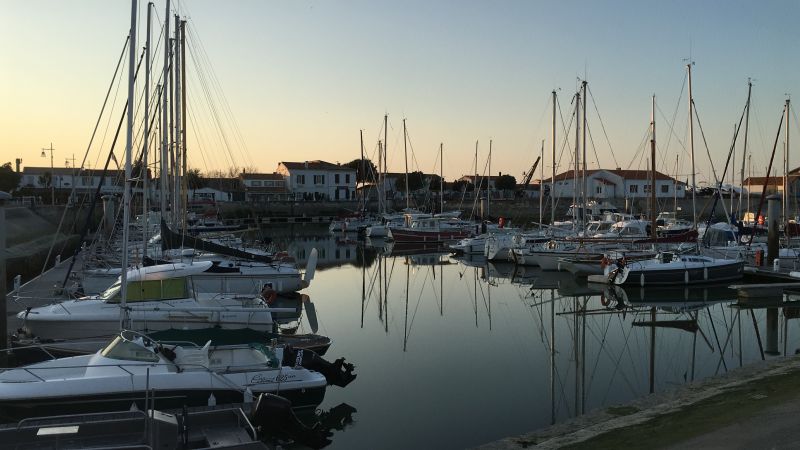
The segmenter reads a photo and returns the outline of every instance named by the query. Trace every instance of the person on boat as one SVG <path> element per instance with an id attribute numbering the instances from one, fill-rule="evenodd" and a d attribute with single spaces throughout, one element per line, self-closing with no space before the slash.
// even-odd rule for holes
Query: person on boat
<path id="1" fill-rule="evenodd" d="M 273 288 L 272 283 L 266 283 L 262 289 L 260 295 L 269 305 L 273 304 L 277 297 L 277 291 Z"/>

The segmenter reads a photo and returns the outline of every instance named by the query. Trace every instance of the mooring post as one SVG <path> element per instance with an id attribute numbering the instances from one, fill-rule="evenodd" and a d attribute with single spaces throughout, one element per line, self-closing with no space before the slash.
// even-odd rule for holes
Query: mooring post
<path id="1" fill-rule="evenodd" d="M 781 218 L 781 197 L 779 194 L 775 194 L 767 197 L 768 203 L 768 247 L 767 260 L 768 266 L 772 266 L 775 260 L 779 255 L 779 225 Z"/>

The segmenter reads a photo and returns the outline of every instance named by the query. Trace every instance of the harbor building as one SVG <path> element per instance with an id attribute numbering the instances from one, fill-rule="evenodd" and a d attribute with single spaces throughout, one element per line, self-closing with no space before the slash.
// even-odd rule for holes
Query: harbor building
<path id="1" fill-rule="evenodd" d="M 651 172 L 646 170 L 623 170 L 618 168 L 613 170 L 607 169 L 597 169 L 589 170 L 585 172 L 588 198 L 597 200 L 631 198 L 649 198 L 651 194 Z M 554 185 L 551 177 L 542 181 L 545 191 L 558 198 L 572 198 L 576 191 L 575 179 L 576 175 L 573 169 L 556 175 Z M 656 172 L 656 188 L 655 193 L 657 198 L 684 198 L 686 194 L 686 184 L 660 172 Z M 577 183 L 579 189 L 582 182 L 582 175 L 579 171 Z"/>

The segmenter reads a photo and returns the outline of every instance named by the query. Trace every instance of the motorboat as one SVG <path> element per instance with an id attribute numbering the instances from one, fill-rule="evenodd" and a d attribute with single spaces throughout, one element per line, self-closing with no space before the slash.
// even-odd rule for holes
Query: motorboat
<path id="1" fill-rule="evenodd" d="M 272 330 L 273 313 L 293 312 L 299 310 L 300 305 L 289 308 L 271 308 L 267 299 L 257 296 L 230 294 L 198 294 L 194 287 L 194 276 L 211 268 L 211 261 L 190 264 L 182 263 L 149 266 L 130 270 L 127 275 L 127 293 L 124 306 L 121 297 L 121 278 L 104 292 L 98 295 L 63 301 L 41 307 L 27 308 L 16 316 L 23 321 L 23 328 L 27 334 L 44 339 L 76 339 L 112 335 L 119 331 L 121 321 L 129 322 L 129 327 L 139 331 L 157 331 L 176 327 L 186 329 L 214 327 L 231 328 L 251 328 L 261 330 Z"/>
<path id="2" fill-rule="evenodd" d="M 163 409 L 241 402 L 263 393 L 278 393 L 290 400 L 295 408 L 316 407 L 322 401 L 327 383 L 324 375 L 297 365 L 291 367 L 284 364 L 284 348 L 277 346 L 251 345 L 211 345 L 211 340 L 201 347 L 193 344 L 159 342 L 137 332 L 126 330 L 121 332 L 106 346 L 94 354 L 58 359 L 0 371 L 0 415 L 17 418 L 66 413 L 129 410 L 133 404 L 144 410 L 146 396 L 153 408 Z"/>

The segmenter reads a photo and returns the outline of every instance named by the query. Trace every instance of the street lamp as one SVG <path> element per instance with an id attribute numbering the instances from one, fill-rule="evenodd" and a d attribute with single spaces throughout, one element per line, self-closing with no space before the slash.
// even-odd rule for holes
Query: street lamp
<path id="1" fill-rule="evenodd" d="M 51 203 L 54 207 L 55 203 L 55 192 L 54 179 L 54 175 L 53 170 L 54 172 L 53 152 L 54 150 L 51 143 L 49 148 L 43 148 L 42 150 L 41 157 L 47 157 L 46 152 L 48 151 L 50 152 L 51 168 L 51 177 L 50 181 L 51 187 Z"/>

